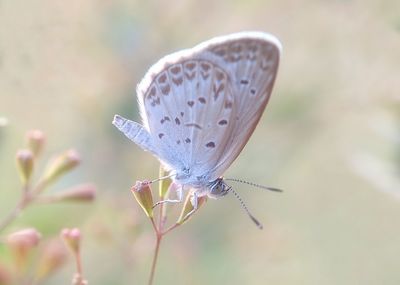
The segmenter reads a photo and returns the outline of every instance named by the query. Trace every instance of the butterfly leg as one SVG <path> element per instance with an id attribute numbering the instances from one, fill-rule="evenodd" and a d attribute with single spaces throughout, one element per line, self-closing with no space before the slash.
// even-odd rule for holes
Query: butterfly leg
<path id="1" fill-rule="evenodd" d="M 179 185 L 181 186 L 175 188 L 175 190 L 177 195 L 177 199 L 167 199 L 159 201 L 153 205 L 153 209 L 154 208 L 159 205 L 166 203 L 179 203 L 183 201 L 183 185 Z"/>

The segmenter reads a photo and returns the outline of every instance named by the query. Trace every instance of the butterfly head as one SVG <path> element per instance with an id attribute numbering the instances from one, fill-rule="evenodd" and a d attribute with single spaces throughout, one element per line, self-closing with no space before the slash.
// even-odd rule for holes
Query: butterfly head
<path id="1" fill-rule="evenodd" d="M 215 180 L 210 182 L 208 186 L 209 188 L 208 196 L 212 198 L 218 198 L 226 195 L 231 189 L 231 187 L 225 183 L 222 177 L 216 179 Z"/>

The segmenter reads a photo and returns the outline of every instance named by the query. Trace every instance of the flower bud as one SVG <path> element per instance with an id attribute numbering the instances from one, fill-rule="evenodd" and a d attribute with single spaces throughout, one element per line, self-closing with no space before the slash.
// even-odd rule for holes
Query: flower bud
<path id="1" fill-rule="evenodd" d="M 7 237 L 7 243 L 10 247 L 14 253 L 16 260 L 17 268 L 22 268 L 26 263 L 29 253 L 33 248 L 37 246 L 41 238 L 41 234 L 37 230 L 33 228 L 29 228 L 22 230 L 18 231 L 11 234 Z"/>
<path id="2" fill-rule="evenodd" d="M 40 240 L 41 236 L 41 235 L 36 229 L 32 228 L 28 228 L 13 233 L 8 236 L 7 238 L 7 242 L 10 246 L 20 248 L 31 248 L 37 246 Z"/>
<path id="3" fill-rule="evenodd" d="M 80 158 L 78 154 L 75 150 L 69 150 L 64 153 L 59 155 L 52 160 L 48 166 L 41 180 L 42 183 L 46 186 L 56 180 L 61 176 L 76 167 L 80 162 Z"/>
<path id="4" fill-rule="evenodd" d="M 194 205 L 194 201 L 192 200 L 196 197 L 194 195 L 188 194 L 186 198 L 185 202 L 180 215 L 178 219 L 177 224 L 182 224 L 188 220 L 194 213 L 193 211 L 188 217 L 188 215 L 194 208 L 193 203 Z M 207 200 L 207 197 L 205 196 L 201 196 L 203 197 L 197 197 L 197 207 L 196 211 L 200 208 L 203 203 Z"/>
<path id="5" fill-rule="evenodd" d="M 84 279 L 83 278 L 80 274 L 75 274 L 72 281 L 72 285 L 88 285 L 88 281 Z"/>
<path id="6" fill-rule="evenodd" d="M 44 146 L 45 142 L 45 137 L 44 133 L 40 130 L 31 130 L 27 132 L 26 136 L 29 149 L 31 150 L 35 157 L 37 157 L 41 152 Z"/>
<path id="7" fill-rule="evenodd" d="M 131 189 L 132 192 L 135 198 L 139 204 L 145 212 L 148 217 L 151 218 L 153 217 L 153 200 L 150 185 L 148 182 L 144 181 L 143 182 L 137 181 L 135 185 Z"/>
<path id="8" fill-rule="evenodd" d="M 33 171 L 34 165 L 34 157 L 32 152 L 31 151 L 26 149 L 22 149 L 17 152 L 16 157 L 17 164 L 22 182 L 25 184 L 27 184 L 30 178 Z"/>
<path id="9" fill-rule="evenodd" d="M 79 229 L 78 228 L 74 228 L 72 229 L 63 229 L 61 233 L 61 236 L 63 239 L 68 248 L 76 255 L 80 254 L 79 253 L 80 247 L 81 234 Z"/>
<path id="10" fill-rule="evenodd" d="M 172 183 L 172 180 L 168 178 L 167 178 L 159 181 L 159 196 L 161 200 L 163 200 L 167 193 L 171 183 Z M 159 175 L 160 179 L 162 177 L 164 177 L 169 174 L 164 170 L 164 169 L 162 165 L 160 165 Z"/>
<path id="11" fill-rule="evenodd" d="M 44 248 L 40 259 L 38 265 L 36 273 L 36 280 L 38 281 L 43 280 L 52 274 L 56 271 L 66 262 L 67 258 L 67 253 L 65 248 L 62 243 L 59 239 L 54 239 L 49 242 Z"/>
<path id="12" fill-rule="evenodd" d="M 89 202 L 94 200 L 96 195 L 96 189 L 94 185 L 92 184 L 82 184 L 73 187 L 53 196 L 50 196 L 51 200 L 52 201 L 56 202 L 61 201 L 82 202 Z"/>

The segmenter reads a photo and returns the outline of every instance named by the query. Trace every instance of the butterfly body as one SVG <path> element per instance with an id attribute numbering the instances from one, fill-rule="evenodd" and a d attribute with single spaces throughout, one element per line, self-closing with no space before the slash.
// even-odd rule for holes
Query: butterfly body
<path id="1" fill-rule="evenodd" d="M 214 198 L 223 196 L 228 193 L 229 187 L 221 177 L 242 150 L 255 128 L 267 104 L 274 83 L 279 61 L 280 43 L 276 38 L 268 34 L 256 32 L 249 32 L 214 38 L 191 49 L 181 51 L 164 57 L 151 68 L 137 87 L 137 92 L 142 120 L 142 125 L 116 115 L 114 123 L 125 135 L 145 150 L 156 156 L 171 174 L 176 183 L 194 190 L 198 196 L 207 195 Z"/>

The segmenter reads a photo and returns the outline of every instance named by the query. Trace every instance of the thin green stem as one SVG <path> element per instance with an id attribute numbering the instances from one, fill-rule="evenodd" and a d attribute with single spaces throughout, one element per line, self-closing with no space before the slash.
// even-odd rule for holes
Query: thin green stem
<path id="1" fill-rule="evenodd" d="M 74 256 L 76 264 L 76 272 L 73 278 L 73 280 L 72 284 L 75 285 L 82 285 L 87 284 L 87 282 L 84 278 L 83 276 L 83 272 L 80 252 L 79 251 L 74 253 Z"/>
<path id="2" fill-rule="evenodd" d="M 162 232 L 162 235 L 165 235 L 182 224 L 178 223 L 175 223 L 175 224 L 169 227 L 169 228 Z"/>
<path id="3" fill-rule="evenodd" d="M 27 193 L 29 192 L 24 192 L 18 203 L 15 207 L 4 219 L 0 224 L 0 233 L 19 216 L 24 208 L 29 205 L 29 204 L 32 200 L 32 197 Z"/>
<path id="4" fill-rule="evenodd" d="M 150 218 L 150 219 L 154 230 L 157 235 L 158 233 L 158 229 L 153 217 Z"/>
<path id="5" fill-rule="evenodd" d="M 156 245 L 153 258 L 151 270 L 149 280 L 148 285 L 152 285 L 154 280 L 156 266 L 158 258 L 161 241 L 163 236 L 161 234 L 157 234 L 156 243 Z"/>
<path id="6" fill-rule="evenodd" d="M 164 207 L 164 203 L 162 203 L 159 207 L 159 224 L 158 228 L 159 232 L 162 232 L 162 230 L 164 226 L 166 218 L 165 215 Z"/>
<path id="7" fill-rule="evenodd" d="M 157 264 L 160 247 L 161 241 L 163 237 L 163 228 L 165 223 L 164 208 L 164 204 L 159 205 L 158 225 L 157 227 L 156 223 L 152 217 L 151 220 L 156 236 L 156 244 L 153 257 L 150 275 L 148 284 L 151 285 L 153 284 L 154 280 L 156 266 Z"/>
<path id="8" fill-rule="evenodd" d="M 32 194 L 30 195 L 35 196 L 39 195 L 47 186 L 48 184 L 46 181 L 40 180 L 31 192 Z"/>
<path id="9" fill-rule="evenodd" d="M 83 278 L 83 274 L 82 265 L 81 258 L 79 253 L 80 252 L 76 253 L 75 257 L 76 261 L 76 266 L 77 274 Z"/>
<path id="10" fill-rule="evenodd" d="M 30 185 L 30 183 L 26 183 L 23 187 L 21 192 L 22 194 L 18 203 L 15 207 L 0 223 L 0 232 L 1 232 L 18 217 L 21 213 L 37 196 L 43 189 L 46 186 L 42 183 L 39 183 L 37 186 L 32 189 Z"/>

